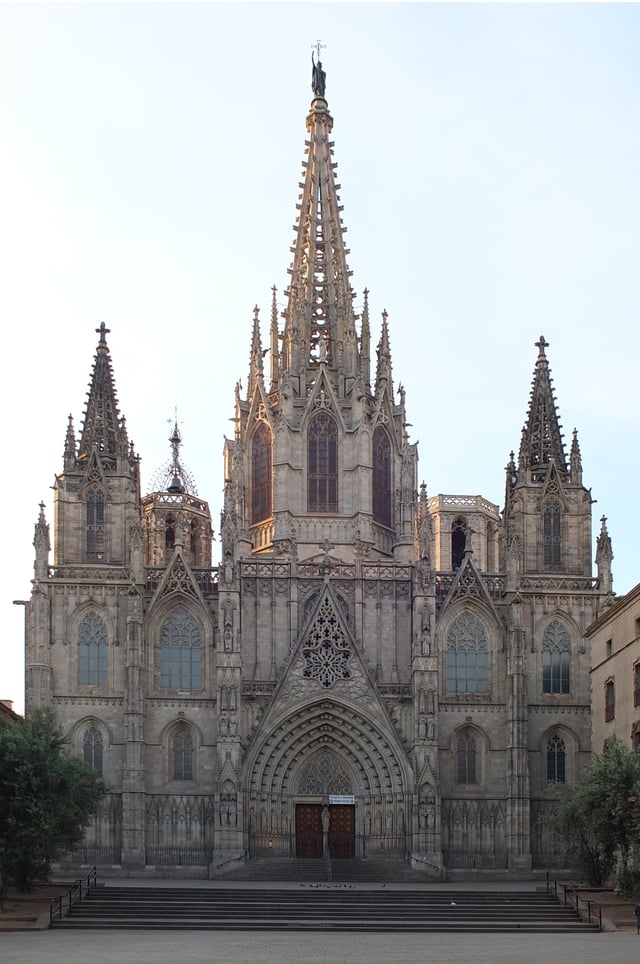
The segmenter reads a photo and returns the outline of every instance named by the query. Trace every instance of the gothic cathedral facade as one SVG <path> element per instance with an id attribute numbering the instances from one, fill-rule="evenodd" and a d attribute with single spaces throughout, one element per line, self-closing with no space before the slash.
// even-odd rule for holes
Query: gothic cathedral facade
<path id="1" fill-rule="evenodd" d="M 153 493 L 142 496 L 138 461 L 120 414 L 105 325 L 101 326 L 81 432 L 68 425 L 61 473 L 56 475 L 53 561 L 44 506 L 36 523 L 33 592 L 26 608 L 27 710 L 51 704 L 73 750 L 102 773 L 111 791 L 75 862 L 119 867 L 122 872 L 179 872 L 216 875 L 255 857 L 321 857 L 328 844 L 333 856 L 407 859 L 426 874 L 441 878 L 456 868 L 486 867 L 521 873 L 563 860 L 545 821 L 561 783 L 578 780 L 590 753 L 590 656 L 584 632 L 611 596 L 611 546 L 604 522 L 596 543 L 597 576 L 592 575 L 591 495 L 584 485 L 576 432 L 566 456 L 543 337 L 539 340 L 519 453 L 508 461 L 503 509 L 479 496 L 429 495 L 418 481 L 417 448 L 408 438 L 404 390 L 394 390 L 387 313 L 372 366 L 368 296 L 357 316 L 344 239 L 327 99 L 315 73 L 314 95 L 306 122 L 308 135 L 286 309 L 279 313 L 274 288 L 267 347 L 255 311 L 246 394 L 236 385 L 234 438 L 226 440 L 220 564 L 212 565 L 212 515 L 181 464 L 178 428 L 173 432 L 171 468 Z"/>

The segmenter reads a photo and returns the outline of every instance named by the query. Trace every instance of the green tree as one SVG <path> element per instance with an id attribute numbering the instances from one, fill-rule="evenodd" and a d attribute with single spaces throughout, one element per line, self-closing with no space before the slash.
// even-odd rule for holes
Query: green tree
<path id="1" fill-rule="evenodd" d="M 107 787 L 92 768 L 69 753 L 68 747 L 50 709 L 43 709 L 24 720 L 0 721 L 0 895 L 4 897 L 9 885 L 28 890 L 36 883 L 47 880 L 52 861 L 81 842 L 86 828 L 95 814 Z"/>
<path id="2" fill-rule="evenodd" d="M 562 835 L 570 848 L 576 851 L 580 869 L 590 884 L 602 885 L 610 878 L 616 865 L 620 865 L 620 878 L 617 883 L 626 891 L 635 890 L 635 862 L 640 849 L 640 752 L 630 750 L 618 739 L 612 738 L 602 754 L 594 756 L 586 779 L 578 785 L 566 789 L 561 799 L 554 821 L 556 831 Z"/>

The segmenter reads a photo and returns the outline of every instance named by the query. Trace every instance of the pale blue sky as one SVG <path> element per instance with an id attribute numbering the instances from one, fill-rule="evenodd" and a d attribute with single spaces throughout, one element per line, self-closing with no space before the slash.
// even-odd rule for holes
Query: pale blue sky
<path id="1" fill-rule="evenodd" d="M 4 640 L 0 693 L 22 707 L 22 610 L 11 603 L 30 594 L 33 528 L 42 499 L 51 525 L 54 472 L 60 472 L 68 413 L 80 427 L 100 321 L 106 321 L 120 404 L 148 481 L 168 457 L 168 424 L 177 403 L 184 441 L 183 456 L 219 526 L 223 434 L 232 432 L 234 382 L 246 379 L 253 305 L 268 319 L 271 286 L 286 287 L 310 91 L 310 45 L 321 38 L 354 286 L 368 289 L 374 319 L 388 309 L 395 380 L 404 384 L 413 440 L 419 440 L 420 473 L 430 492 L 480 494 L 501 505 L 508 452 L 519 447 L 539 334 L 545 334 L 565 435 L 578 427 L 586 485 L 594 487 L 594 538 L 605 513 L 614 545 L 614 586 L 623 593 L 640 579 L 633 549 L 638 541 L 638 425 L 640 158 L 640 9 L 634 4 L 511 5 L 507 4 L 2 4 L 0 8 L 0 310 L 5 332 L 5 376 L 2 387 L 8 450 L 2 484 L 8 547 L 2 566 Z"/>

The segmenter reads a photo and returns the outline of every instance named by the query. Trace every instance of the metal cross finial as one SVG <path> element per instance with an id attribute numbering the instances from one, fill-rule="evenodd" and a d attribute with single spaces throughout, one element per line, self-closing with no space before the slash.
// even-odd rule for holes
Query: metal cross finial
<path id="1" fill-rule="evenodd" d="M 312 49 L 315 49 L 318 60 L 320 59 L 321 49 L 325 49 L 326 45 L 317 40 L 313 45 L 312 43 Z"/>
<path id="2" fill-rule="evenodd" d="M 544 349 L 550 345 L 545 339 L 544 335 L 541 335 L 539 341 L 535 343 L 535 347 L 538 347 L 540 355 L 543 356 L 545 353 Z"/>

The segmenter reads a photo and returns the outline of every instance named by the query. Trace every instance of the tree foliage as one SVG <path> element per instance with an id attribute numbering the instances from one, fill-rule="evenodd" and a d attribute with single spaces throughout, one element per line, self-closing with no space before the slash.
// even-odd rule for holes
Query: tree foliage
<path id="1" fill-rule="evenodd" d="M 640 752 L 629 750 L 619 739 L 614 738 L 608 742 L 604 753 L 594 756 L 586 780 L 564 791 L 554 822 L 556 831 L 562 835 L 570 848 L 575 850 L 581 871 L 591 885 L 604 885 L 618 865 L 620 869 L 618 884 L 624 889 L 633 889 L 634 864 L 640 850 Z"/>
<path id="2" fill-rule="evenodd" d="M 107 791 L 105 784 L 91 767 L 69 753 L 67 745 L 50 709 L 37 710 L 28 720 L 0 721 L 0 869 L 2 894 L 12 885 L 27 891 L 36 883 L 47 879 L 52 861 L 81 842 L 85 829 L 97 811 L 101 799 Z"/>

